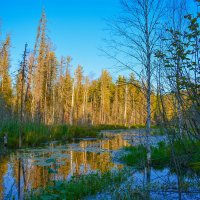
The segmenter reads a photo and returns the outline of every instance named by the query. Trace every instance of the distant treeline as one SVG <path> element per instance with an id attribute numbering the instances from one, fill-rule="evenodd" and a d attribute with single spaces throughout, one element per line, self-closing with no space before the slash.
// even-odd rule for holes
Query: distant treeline
<path id="1" fill-rule="evenodd" d="M 83 74 L 83 68 L 79 65 L 72 74 L 71 57 L 62 57 L 61 61 L 58 61 L 51 42 L 48 37 L 46 31 L 46 16 L 44 10 L 38 28 L 37 37 L 33 52 L 28 54 L 25 50 L 23 59 L 19 67 L 19 71 L 12 81 L 9 73 L 10 61 L 10 35 L 1 43 L 0 69 L 0 113 L 2 121 L 9 120 L 12 118 L 19 118 L 21 110 L 26 121 L 32 121 L 37 123 L 52 124 L 115 124 L 129 126 L 139 124 L 145 125 L 146 121 L 146 107 L 145 98 L 141 83 L 132 74 L 127 78 L 119 75 L 118 80 L 114 81 L 108 71 L 103 70 L 101 75 L 97 80 L 92 80 Z M 155 122 L 159 114 L 157 108 L 157 101 L 156 94 L 152 91 L 152 120 Z M 172 109 L 168 101 L 169 115 L 172 116 Z M 23 103 L 23 110 L 20 109 Z"/>
<path id="2" fill-rule="evenodd" d="M 43 11 L 37 30 L 37 35 L 33 51 L 27 53 L 27 45 L 25 45 L 24 53 L 16 76 L 12 75 L 13 81 L 9 72 L 11 54 L 10 56 L 11 40 L 9 35 L 3 40 L 2 38 L 0 49 L 0 117 L 2 122 L 19 119 L 23 119 L 24 122 L 33 122 L 38 124 L 42 123 L 47 125 L 58 124 L 81 125 L 89 125 L 106 124 L 130 126 L 137 125 L 145 125 L 149 116 L 147 113 L 150 102 L 151 112 L 151 120 L 152 124 L 167 123 L 177 118 L 181 131 L 183 130 L 184 124 L 192 123 L 190 127 L 196 126 L 194 130 L 198 129 L 198 122 L 195 122 L 195 116 L 199 116 L 199 84 L 198 73 L 199 65 L 194 62 L 190 52 L 188 56 L 184 50 L 185 44 L 176 41 L 176 37 L 182 37 L 181 32 L 175 32 L 171 30 L 166 37 L 171 37 L 173 55 L 168 54 L 158 49 L 154 59 L 157 59 L 157 63 L 159 74 L 156 75 L 160 77 L 155 85 L 151 84 L 150 98 L 147 102 L 147 86 L 144 80 L 137 78 L 132 72 L 128 77 L 120 76 L 115 81 L 107 70 L 103 70 L 101 76 L 94 80 L 84 75 L 82 66 L 78 66 L 73 70 L 71 64 L 71 57 L 62 57 L 60 61 L 57 58 L 52 43 L 47 34 L 47 22 L 45 12 Z M 172 56 L 179 53 L 180 47 L 184 56 L 179 58 L 184 62 L 189 62 L 188 66 L 184 63 L 181 68 L 176 70 L 176 62 L 177 58 Z M 188 16 L 188 20 L 195 25 L 199 22 Z M 188 34 L 188 38 L 197 37 L 196 35 Z M 164 86 L 168 87 L 167 91 Z"/>

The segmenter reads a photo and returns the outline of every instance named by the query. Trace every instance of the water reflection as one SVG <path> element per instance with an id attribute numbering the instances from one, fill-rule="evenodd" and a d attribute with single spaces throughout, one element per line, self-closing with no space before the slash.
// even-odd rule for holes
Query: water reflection
<path id="1" fill-rule="evenodd" d="M 124 131 L 119 134 L 118 132 L 104 132 L 105 139 L 100 140 L 86 139 L 79 142 L 65 145 L 61 144 L 52 143 L 44 148 L 26 149 L 7 155 L 0 157 L 0 199 L 19 199 L 17 195 L 23 196 L 23 192 L 28 190 L 35 189 L 39 187 L 45 187 L 51 180 L 67 180 L 74 175 L 86 174 L 97 170 L 104 172 L 113 168 L 121 168 L 124 166 L 111 161 L 111 152 L 112 152 L 130 144 L 135 145 L 140 144 L 145 142 L 145 138 L 140 130 L 135 130 L 135 132 Z M 117 198 L 126 199 L 122 191 L 126 191 L 129 187 L 132 192 L 134 189 L 143 188 L 145 189 L 145 199 L 176 199 L 180 198 L 184 199 L 195 199 L 200 198 L 199 187 L 199 175 L 197 176 L 191 172 L 191 176 L 187 176 L 186 172 L 181 171 L 180 175 L 185 175 L 182 177 L 169 168 L 160 169 L 154 169 L 148 166 L 143 169 L 136 171 L 131 175 L 129 177 L 127 181 L 120 186 L 120 193 L 117 193 Z M 151 145 L 155 145 L 160 141 L 164 140 L 164 137 L 156 136 L 151 136 Z M 189 187 L 189 193 L 184 193 L 180 186 L 184 189 L 185 187 Z"/>
<path id="2" fill-rule="evenodd" d="M 13 197 L 16 199 L 20 199 L 19 195 L 22 196 L 24 190 L 28 190 L 33 189 L 40 187 L 44 187 L 52 180 L 65 180 L 70 179 L 71 176 L 74 175 L 86 174 L 97 170 L 104 172 L 113 168 L 122 168 L 122 165 L 113 163 L 111 160 L 111 152 L 118 149 L 129 145 L 128 141 L 123 139 L 124 135 L 119 134 L 115 134 L 115 137 L 105 139 L 101 140 L 83 140 L 78 143 L 76 143 L 65 145 L 60 145 L 53 143 L 46 147 L 45 148 L 29 149 L 22 150 L 12 154 L 0 157 L 0 199 L 12 199 Z M 50 173 L 48 169 L 54 170 L 55 173 Z"/>

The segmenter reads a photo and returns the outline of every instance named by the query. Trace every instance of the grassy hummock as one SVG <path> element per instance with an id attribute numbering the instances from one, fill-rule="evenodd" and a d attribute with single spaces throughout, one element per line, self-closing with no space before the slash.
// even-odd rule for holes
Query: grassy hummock
<path id="1" fill-rule="evenodd" d="M 159 142 L 157 146 L 152 146 L 151 149 L 151 166 L 156 169 L 162 169 L 166 167 L 168 167 L 172 169 L 174 169 L 174 159 L 176 159 L 176 161 L 182 169 L 192 169 L 196 171 L 200 171 L 200 141 L 190 141 L 185 139 L 183 140 L 178 140 L 171 144 L 163 142 Z M 142 168 L 145 166 L 146 160 L 147 155 L 146 157 L 147 152 L 145 147 L 141 145 L 137 146 L 133 146 L 127 147 L 125 149 L 129 153 L 122 155 L 121 160 L 127 164 L 127 165 L 136 167 L 137 168 Z"/>

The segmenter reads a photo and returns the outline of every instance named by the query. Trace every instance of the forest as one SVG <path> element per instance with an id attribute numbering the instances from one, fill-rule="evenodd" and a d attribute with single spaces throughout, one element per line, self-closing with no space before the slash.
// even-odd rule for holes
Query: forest
<path id="1" fill-rule="evenodd" d="M 12 34 L 0 34 L 0 199 L 120 199 L 200 199 L 200 48 L 200 0 L 180 0 L 176 1 L 154 0 L 120 0 L 120 7 L 122 12 L 111 20 L 105 22 L 108 37 L 102 41 L 104 47 L 100 51 L 109 59 L 113 60 L 116 64 L 115 68 L 119 73 L 114 73 L 108 69 L 102 69 L 100 76 L 96 78 L 86 74 L 83 66 L 79 65 L 73 67 L 71 55 L 59 58 L 53 40 L 49 37 L 48 26 L 48 10 L 42 9 L 41 16 L 38 16 L 34 45 L 22 44 L 24 50 L 14 74 L 10 70 L 12 63 Z"/>

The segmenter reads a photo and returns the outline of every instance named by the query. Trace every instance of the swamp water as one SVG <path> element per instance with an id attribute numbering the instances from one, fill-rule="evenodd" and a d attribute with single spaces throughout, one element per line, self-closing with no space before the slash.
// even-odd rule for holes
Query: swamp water
<path id="1" fill-rule="evenodd" d="M 28 191 L 42 187 L 45 187 L 51 180 L 70 180 L 71 177 L 75 175 L 88 174 L 92 172 L 100 171 L 102 173 L 114 169 L 120 169 L 124 167 L 123 163 L 118 162 L 113 155 L 117 154 L 118 150 L 126 146 L 139 144 L 144 142 L 145 138 L 142 134 L 143 130 L 135 130 L 125 131 L 106 131 L 102 132 L 104 136 L 103 139 L 95 139 L 89 138 L 83 139 L 75 143 L 67 144 L 65 145 L 54 142 L 41 148 L 35 148 L 23 149 L 5 156 L 0 157 L 0 200 L 9 199 L 18 199 L 19 189 L 22 197 L 23 195 L 23 191 Z M 158 186 L 155 193 L 152 189 L 152 193 L 153 199 L 163 199 L 163 195 L 167 195 L 165 199 L 178 199 L 178 193 L 176 192 L 177 176 L 173 174 L 172 175 L 168 169 L 163 169 L 161 170 L 151 170 L 151 183 L 159 186 L 160 191 L 167 190 L 164 194 L 158 191 Z M 119 190 L 124 191 L 128 189 L 133 190 L 137 187 L 142 187 L 144 183 L 145 177 L 144 171 L 138 171 L 133 173 L 133 175 L 129 177 L 127 181 L 120 186 Z M 198 188 L 196 184 L 196 179 L 187 179 L 193 184 L 195 189 L 192 189 L 188 197 L 188 193 L 182 195 L 187 199 L 196 199 L 200 198 L 200 194 L 198 192 Z M 117 196 L 107 193 L 101 193 L 96 196 L 88 198 L 91 199 L 118 199 L 120 195 L 116 193 Z M 153 145 L 160 141 L 164 140 L 165 138 L 158 136 L 151 136 L 151 142 Z M 123 193 L 119 192 L 122 199 L 126 199 Z M 168 183 L 170 187 L 166 187 Z"/>

